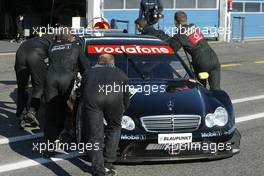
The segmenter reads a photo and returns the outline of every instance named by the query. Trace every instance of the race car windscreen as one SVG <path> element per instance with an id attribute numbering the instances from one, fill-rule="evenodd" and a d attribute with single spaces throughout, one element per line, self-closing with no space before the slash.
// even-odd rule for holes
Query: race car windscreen
<path id="1" fill-rule="evenodd" d="M 107 45 L 91 45 L 87 47 L 87 51 L 88 57 L 92 65 L 93 66 L 98 63 L 99 56 L 104 53 L 111 54 L 115 57 L 115 65 L 126 73 L 129 79 L 170 79 L 168 80 L 175 79 L 186 79 L 191 78 L 181 63 L 178 57 L 169 46 L 142 46 L 132 45 L 128 46 L 112 45 L 111 46 Z"/>

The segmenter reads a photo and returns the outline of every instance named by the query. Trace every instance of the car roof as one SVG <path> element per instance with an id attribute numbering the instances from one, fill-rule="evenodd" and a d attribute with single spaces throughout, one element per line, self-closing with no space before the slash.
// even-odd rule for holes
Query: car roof
<path id="1" fill-rule="evenodd" d="M 134 34 L 120 33 L 100 33 L 96 35 L 88 35 L 82 36 L 91 44 L 102 44 L 102 43 L 106 44 L 129 45 L 137 44 L 138 45 L 162 45 L 160 46 L 168 45 L 167 43 L 153 36 L 145 35 Z"/>
<path id="2" fill-rule="evenodd" d="M 122 33 L 104 33 L 104 36 L 107 37 L 116 37 L 131 38 L 141 38 L 152 39 L 156 39 L 156 37 L 147 35 L 134 34 Z"/>

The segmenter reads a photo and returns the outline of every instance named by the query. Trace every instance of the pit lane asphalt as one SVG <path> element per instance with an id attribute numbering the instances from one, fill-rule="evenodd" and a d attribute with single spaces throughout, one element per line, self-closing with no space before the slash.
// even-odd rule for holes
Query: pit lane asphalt
<path id="1" fill-rule="evenodd" d="M 15 117 L 15 106 L 14 102 L 15 96 L 15 77 L 13 69 L 14 61 L 14 56 L 10 55 L 0 57 L 0 150 L 0 176 L 15 175 L 35 176 L 60 175 L 64 176 L 71 175 L 78 176 L 85 175 L 89 175 L 90 169 L 89 164 L 85 160 L 74 158 L 67 160 L 43 164 L 36 163 L 31 167 L 25 167 L 31 159 L 40 158 L 39 152 L 32 152 L 32 143 L 43 139 L 36 139 L 11 143 L 7 143 L 1 144 L 1 139 L 29 134 L 29 132 L 18 130 L 16 126 L 17 120 Z M 262 176 L 264 172 L 264 155 L 263 151 L 264 141 L 264 118 L 257 119 L 243 122 L 236 124 L 242 135 L 241 150 L 240 154 L 228 159 L 206 162 L 199 161 L 195 162 L 179 163 L 132 165 L 121 165 L 117 166 L 118 171 L 120 176 L 173 176 L 177 175 L 188 176 L 203 176 L 201 175 L 212 176 L 232 175 L 237 176 Z M 221 63 L 226 64 L 240 64 L 240 66 L 226 67 L 222 68 L 222 87 L 230 96 L 232 100 L 249 97 L 264 95 L 264 64 L 257 64 L 256 61 L 264 61 L 264 42 L 251 42 L 243 45 L 239 44 L 228 44 L 222 43 L 216 44 L 212 44 L 220 58 Z M 259 114 L 264 112 L 264 99 L 246 101 L 234 104 L 237 118 L 255 114 Z M 37 162 L 45 163 L 42 159 Z M 15 166 L 21 169 L 14 170 Z M 10 170 L 6 172 L 1 172 L 1 171 Z M 35 133 L 40 131 L 34 130 Z"/>

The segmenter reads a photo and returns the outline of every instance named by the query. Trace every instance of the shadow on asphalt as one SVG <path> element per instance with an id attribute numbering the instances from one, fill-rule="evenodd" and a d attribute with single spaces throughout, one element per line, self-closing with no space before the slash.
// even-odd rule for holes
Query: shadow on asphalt
<path id="1" fill-rule="evenodd" d="M 12 117 L 16 116 L 14 115 L 16 114 L 10 111 L 14 111 L 16 109 L 7 105 L 15 104 L 13 103 L 15 102 L 10 102 L 0 101 L 0 124 L 4 124 L 6 123 L 11 124 L 9 123 L 14 124 L 14 118 L 12 118 L 10 121 L 10 117 Z M 0 134 L 1 136 L 1 132 Z"/>
<path id="2" fill-rule="evenodd" d="M 71 176 L 71 174 L 64 170 L 62 167 L 55 163 L 50 163 L 46 164 L 43 164 L 43 166 L 44 166 L 50 170 L 56 175 L 61 176 Z"/>
<path id="3" fill-rule="evenodd" d="M 72 163 L 72 164 L 76 166 L 81 170 L 86 173 L 90 173 L 90 174 L 92 173 L 92 169 L 90 165 L 89 167 L 85 162 L 84 163 L 81 159 L 85 158 L 84 157 L 80 157 L 80 159 L 79 158 L 77 159 L 75 158 L 67 160 Z M 90 162 L 89 160 L 88 162 Z"/>
<path id="4" fill-rule="evenodd" d="M 0 101 L 0 135 L 1 135 L 8 138 L 12 135 L 7 133 L 9 132 L 8 130 L 10 129 L 12 132 L 17 129 L 18 120 L 15 113 L 16 109 L 14 106 L 14 105 L 16 101 L 15 95 L 16 93 L 16 89 L 9 94 L 10 98 L 14 101 L 9 102 L 5 101 Z"/>
<path id="5" fill-rule="evenodd" d="M 13 81 L 9 80 L 11 81 L 7 80 L 2 81 L 4 80 L 0 81 L 1 84 L 10 85 L 16 85 L 16 81 Z"/>
<path id="6" fill-rule="evenodd" d="M 14 106 L 16 99 L 17 89 L 14 89 L 11 93 L 10 91 L 9 97 L 13 100 L 9 102 L 5 101 L 0 101 L 0 135 L 7 138 L 14 137 L 31 134 L 32 133 L 38 133 L 43 131 L 38 128 L 36 129 L 31 128 L 33 129 L 28 128 L 27 130 L 22 130 L 18 128 L 18 123 L 19 119 L 16 116 L 15 111 L 16 113 L 16 109 Z M 33 151 L 33 143 L 36 142 L 41 143 L 39 142 L 44 142 L 44 138 L 39 138 L 37 139 L 17 142 L 11 143 L 8 144 L 13 151 L 22 156 L 32 160 L 42 157 L 40 153 L 37 151 Z M 63 167 L 54 162 L 49 162 L 51 163 L 39 164 L 41 165 L 52 171 L 55 175 L 62 176 L 60 175 L 66 176 L 70 176 L 71 174 L 66 171 Z M 91 173 L 91 167 L 81 160 L 82 159 L 76 158 L 66 160 L 68 161 L 77 167 L 81 169 L 84 173 L 84 174 Z M 0 83 L 8 85 L 15 84 L 17 83 L 14 81 L 0 81 Z M 44 123 L 44 118 L 39 118 L 40 122 L 42 127 Z M 45 107 L 43 105 L 41 111 L 45 111 Z M 44 117 L 44 115 L 40 116 Z"/>

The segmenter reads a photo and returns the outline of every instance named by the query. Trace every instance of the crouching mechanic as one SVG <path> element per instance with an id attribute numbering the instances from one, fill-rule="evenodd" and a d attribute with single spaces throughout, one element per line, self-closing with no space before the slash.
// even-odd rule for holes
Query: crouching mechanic
<path id="1" fill-rule="evenodd" d="M 124 111 L 128 108 L 129 102 L 129 92 L 127 83 L 128 79 L 124 72 L 114 66 L 114 56 L 109 54 L 102 54 L 99 58 L 98 64 L 86 72 L 83 78 L 83 87 L 81 100 L 82 116 L 83 121 L 86 127 L 85 129 L 86 141 L 88 143 L 95 144 L 99 144 L 99 150 L 94 150 L 89 152 L 92 162 L 93 176 L 118 175 L 112 163 L 116 160 L 116 154 L 119 143 L 121 131 L 121 121 Z M 112 91 L 110 92 L 106 93 L 106 86 L 112 86 Z M 120 91 L 114 91 L 114 85 L 120 86 Z M 107 124 L 105 128 L 104 124 L 104 118 Z"/>
<path id="2" fill-rule="evenodd" d="M 191 24 L 187 24 L 187 16 L 185 12 L 180 11 L 175 13 L 175 24 L 178 30 L 174 36 L 170 37 L 161 30 L 157 30 L 147 24 L 145 19 L 140 19 L 136 20 L 137 25 L 139 30 L 145 35 L 152 35 L 157 37 L 165 41 L 177 52 L 182 47 L 188 53 L 192 56 L 192 65 L 199 81 L 206 87 L 207 80 L 200 80 L 198 74 L 201 72 L 209 72 L 209 78 L 208 80 L 211 90 L 220 90 L 220 75 L 221 69 L 219 61 L 217 56 L 213 49 L 211 48 L 206 40 L 200 31 L 195 25 Z"/>
<path id="3" fill-rule="evenodd" d="M 53 143 L 59 137 L 60 133 L 64 128 L 65 123 L 67 116 L 67 112 L 68 108 L 67 105 L 67 101 L 71 92 L 74 83 L 74 79 L 78 72 L 83 73 L 87 69 L 91 67 L 88 60 L 82 51 L 81 48 L 75 41 L 74 35 L 70 34 L 64 34 L 58 37 L 58 38 L 50 48 L 49 53 L 49 65 L 47 73 L 45 89 L 44 93 L 46 102 L 46 121 L 44 129 L 44 137 L 46 142 Z M 42 156 L 47 158 L 54 154 L 53 151 L 47 150 Z"/>
<path id="4" fill-rule="evenodd" d="M 16 116 L 20 119 L 19 124 L 20 127 L 23 128 L 27 125 L 38 126 L 39 123 L 36 117 L 36 113 L 39 109 L 41 96 L 43 95 L 44 86 L 45 78 L 47 70 L 47 66 L 44 61 L 48 56 L 48 51 L 49 47 L 53 41 L 53 36 L 49 35 L 45 35 L 41 37 L 36 37 L 23 42 L 16 52 L 15 68 L 17 84 L 18 88 L 17 93 L 17 107 Z M 32 96 L 29 107 L 27 107 L 28 99 L 28 86 L 30 77 L 31 77 L 32 87 L 33 87 Z"/>

